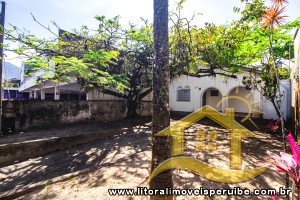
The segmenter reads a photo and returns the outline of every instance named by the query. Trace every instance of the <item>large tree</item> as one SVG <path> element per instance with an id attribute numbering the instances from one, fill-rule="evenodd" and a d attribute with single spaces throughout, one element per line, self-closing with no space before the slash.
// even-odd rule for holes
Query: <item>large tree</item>
<path id="1" fill-rule="evenodd" d="M 103 16 L 97 16 L 96 19 L 99 23 L 99 28 L 96 30 L 90 30 L 86 25 L 77 30 L 75 29 L 71 32 L 60 30 L 58 35 L 47 27 L 41 25 L 52 33 L 52 37 L 48 39 L 41 39 L 34 35 L 23 31 L 14 26 L 12 30 L 6 30 L 5 35 L 8 41 L 19 44 L 16 46 L 6 46 L 6 50 L 12 51 L 28 60 L 25 62 L 31 66 L 26 71 L 27 76 L 35 76 L 36 72 L 43 70 L 45 73 L 37 79 L 38 83 L 42 83 L 46 80 L 51 80 L 55 82 L 70 82 L 75 76 L 82 91 L 88 91 L 95 88 L 105 93 L 127 100 L 127 118 L 134 118 L 138 116 L 138 108 L 143 98 L 149 94 L 152 90 L 151 84 L 152 78 L 153 52 L 152 25 L 145 20 L 143 25 L 138 28 L 132 24 L 129 29 L 123 29 L 119 23 L 119 16 L 108 20 Z"/>
<path id="2" fill-rule="evenodd" d="M 201 78 L 205 76 L 216 76 L 218 75 L 236 78 L 236 73 L 240 72 L 242 67 L 248 64 L 255 56 L 252 51 L 242 51 L 243 46 L 242 45 L 249 34 L 249 27 L 243 26 L 242 22 L 236 21 L 226 24 L 217 25 L 213 23 L 205 23 L 203 27 L 197 27 L 194 23 L 194 15 L 192 18 L 188 19 L 181 15 L 181 11 L 184 7 L 183 6 L 184 0 L 179 2 L 176 12 L 172 12 L 171 17 L 172 25 L 170 28 L 170 60 L 171 76 L 173 77 L 182 75 L 182 74 Z"/>

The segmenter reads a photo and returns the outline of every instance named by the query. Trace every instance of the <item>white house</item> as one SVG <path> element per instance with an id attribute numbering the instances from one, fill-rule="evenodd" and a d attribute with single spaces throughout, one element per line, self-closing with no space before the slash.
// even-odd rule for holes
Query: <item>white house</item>
<path id="1" fill-rule="evenodd" d="M 22 92 L 26 92 L 30 93 L 30 98 L 35 99 L 39 99 L 43 100 L 48 99 L 58 100 L 63 99 L 79 99 L 82 95 L 80 92 L 80 88 L 78 84 L 77 83 L 76 78 L 71 78 L 71 81 L 68 83 L 61 83 L 63 82 L 56 83 L 52 81 L 45 81 L 41 84 L 37 84 L 37 77 L 46 75 L 46 72 L 42 71 L 37 72 L 31 77 L 25 77 L 25 73 L 24 72 L 28 66 L 29 65 L 23 64 L 21 70 L 21 77 L 19 91 Z"/>
<path id="2" fill-rule="evenodd" d="M 236 79 L 226 77 L 222 77 L 218 75 L 215 77 L 204 77 L 198 78 L 184 75 L 172 80 L 169 88 L 170 92 L 169 101 L 171 111 L 189 112 L 193 112 L 206 105 L 210 106 L 221 112 L 225 112 L 225 108 L 234 108 L 235 114 L 245 116 L 249 113 L 251 117 L 262 117 L 266 119 L 278 118 L 275 110 L 271 102 L 264 97 L 257 91 L 246 89 L 242 82 L 242 78 L 248 73 L 245 68 L 242 73 L 237 75 Z M 281 91 L 283 94 L 283 106 L 285 119 L 290 118 L 290 110 L 291 100 L 290 91 L 291 85 L 290 80 L 281 80 Z"/>

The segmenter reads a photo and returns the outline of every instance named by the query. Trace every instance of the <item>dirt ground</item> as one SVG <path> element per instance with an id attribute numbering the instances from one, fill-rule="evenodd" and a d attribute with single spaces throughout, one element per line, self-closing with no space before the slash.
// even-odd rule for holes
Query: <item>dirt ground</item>
<path id="1" fill-rule="evenodd" d="M 145 120 L 143 124 L 135 125 L 133 130 L 125 134 L 116 136 L 93 142 L 88 144 L 80 145 L 67 149 L 5 167 L 0 169 L 0 192 L 21 188 L 23 188 L 29 185 L 64 175 L 73 172 L 88 169 L 87 172 L 64 181 L 51 184 L 45 184 L 42 189 L 35 190 L 18 198 L 19 199 L 97 199 L 101 200 L 110 199 L 149 199 L 149 196 L 109 196 L 108 189 L 127 188 L 148 187 L 148 179 L 150 166 L 151 150 L 151 123 Z M 210 120 L 205 119 L 186 130 L 185 139 L 185 155 L 198 159 L 213 166 L 221 168 L 229 169 L 229 132 Z M 275 189 L 278 191 L 280 187 L 284 187 L 285 176 L 277 173 L 269 169 L 257 177 L 248 181 L 233 184 L 213 182 L 193 173 L 187 171 L 175 169 L 173 173 L 174 186 L 177 188 L 194 189 L 204 188 L 207 189 L 225 189 L 239 187 L 243 189 L 249 189 L 252 191 L 256 189 Z M 266 133 L 264 129 L 258 130 L 248 121 L 243 125 L 251 130 L 258 137 L 244 139 L 242 146 L 242 169 L 250 169 L 262 166 L 268 157 L 266 151 L 271 151 L 277 153 L 282 150 L 281 138 L 276 134 L 270 133 Z M 217 132 L 217 137 L 216 141 L 217 149 L 213 151 L 197 150 L 197 142 L 196 135 L 198 131 L 209 131 L 213 130 Z M 199 196 L 178 196 L 173 198 L 178 200 L 189 199 L 271 199 L 271 196 L 215 196 L 211 197 Z M 265 126 L 261 121 L 257 121 L 259 127 Z M 171 124 L 177 123 L 176 117 Z"/>

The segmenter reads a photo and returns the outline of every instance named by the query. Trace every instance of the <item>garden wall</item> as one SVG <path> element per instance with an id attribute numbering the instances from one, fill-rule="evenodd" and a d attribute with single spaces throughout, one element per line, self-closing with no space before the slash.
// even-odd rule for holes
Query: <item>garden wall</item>
<path id="1" fill-rule="evenodd" d="M 126 105 L 126 101 L 121 100 L 113 101 L 101 101 L 97 100 L 93 101 L 81 100 L 59 101 L 49 100 L 24 100 L 16 101 L 3 101 L 3 119 L 6 115 L 11 118 L 13 117 L 16 131 L 23 130 L 30 128 L 35 127 L 49 126 L 53 124 L 66 123 L 72 123 L 82 121 L 92 120 L 99 121 L 112 121 L 122 119 L 126 116 L 127 109 Z M 142 115 L 145 116 L 151 115 L 152 103 L 150 102 L 142 102 Z M 7 105 L 12 103 L 13 109 L 7 109 L 5 107 L 12 107 Z M 13 110 L 14 115 L 11 114 L 7 115 L 7 112 L 11 112 Z M 2 124 L 5 125 L 5 122 Z"/>

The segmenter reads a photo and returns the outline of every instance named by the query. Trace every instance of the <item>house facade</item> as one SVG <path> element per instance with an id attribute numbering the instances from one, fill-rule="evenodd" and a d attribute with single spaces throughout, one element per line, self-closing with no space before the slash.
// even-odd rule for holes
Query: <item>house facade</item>
<path id="1" fill-rule="evenodd" d="M 173 79 L 169 87 L 170 93 L 169 102 L 171 111 L 188 112 L 193 112 L 207 105 L 219 111 L 224 113 L 226 108 L 234 108 L 236 115 L 245 116 L 250 113 L 250 117 L 269 119 L 273 118 L 274 119 L 278 118 L 275 110 L 271 102 L 261 95 L 258 91 L 247 89 L 242 82 L 243 77 L 248 74 L 247 70 L 243 70 L 243 72 L 237 75 L 235 79 L 217 75 L 216 77 L 204 77 L 198 78 L 184 75 Z M 285 119 L 290 118 L 291 92 L 291 85 L 290 80 L 281 80 L 280 85 L 281 91 L 283 94 L 283 106 Z"/>

